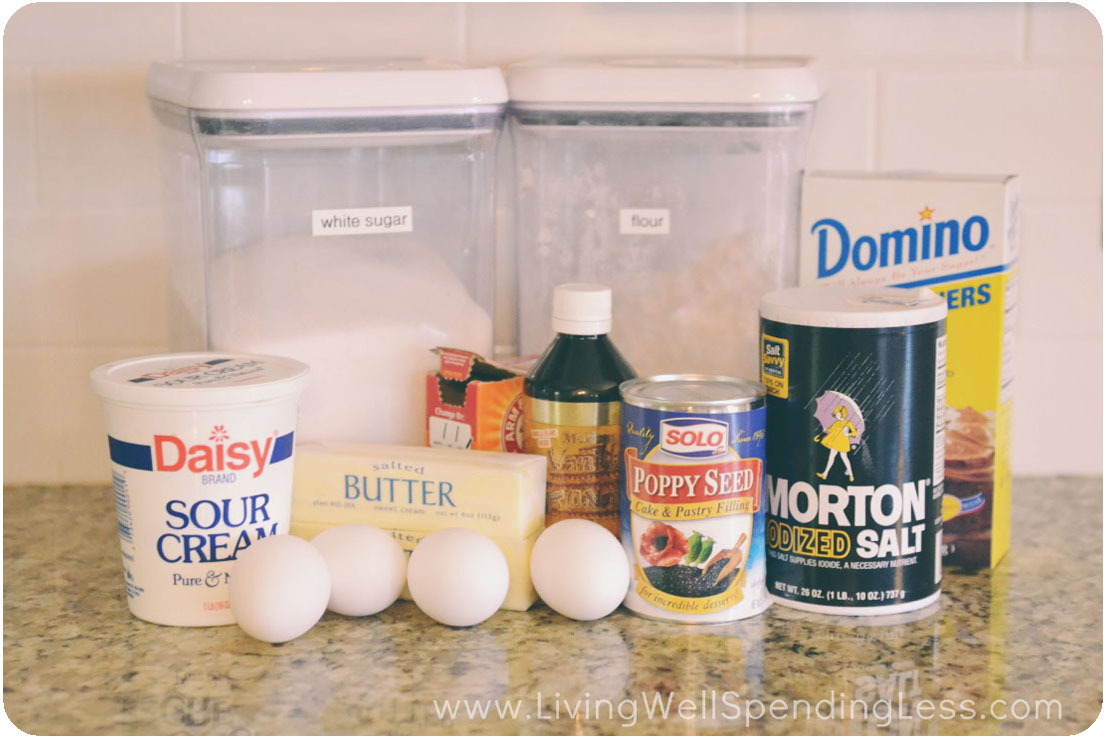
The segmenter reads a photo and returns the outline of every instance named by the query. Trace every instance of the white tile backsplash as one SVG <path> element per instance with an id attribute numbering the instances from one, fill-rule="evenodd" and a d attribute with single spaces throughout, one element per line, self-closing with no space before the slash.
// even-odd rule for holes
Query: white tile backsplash
<path id="1" fill-rule="evenodd" d="M 1018 338 L 1027 341 L 1055 340 L 1083 341 L 1101 339 L 1103 331 L 1103 261 L 1101 219 L 1101 208 L 1093 205 L 1058 204 L 1052 205 L 1030 203 L 1023 208 L 1020 217 L 1020 261 Z"/>
<path id="2" fill-rule="evenodd" d="M 1019 172 L 1023 175 L 1021 284 L 1013 465 L 1018 473 L 1100 473 L 1102 468 L 1102 142 L 1101 29 L 1087 9 L 1065 4 L 959 4 L 517 3 L 227 3 L 40 3 L 22 7 L 10 19 L 4 36 L 4 180 L 5 482 L 103 482 L 108 478 L 99 405 L 88 387 L 87 372 L 102 362 L 166 349 L 160 178 L 154 124 L 144 96 L 145 68 L 154 59 L 427 56 L 500 64 L 541 55 L 662 55 L 791 54 L 818 57 L 825 96 L 818 107 L 807 163 L 809 169 L 923 169 L 953 172 Z M 1080 397 L 1057 422 L 1057 388 L 1069 388 Z"/>
<path id="3" fill-rule="evenodd" d="M 34 200 L 35 188 L 35 127 L 33 81 L 33 72 L 32 68 L 5 65 L 3 80 L 3 103 L 4 109 L 3 132 L 4 159 L 3 198 L 5 209 L 29 206 Z"/>
<path id="4" fill-rule="evenodd" d="M 629 55 L 683 55 L 711 56 L 741 53 L 744 47 L 743 7 L 734 3 L 471 3 L 466 6 L 469 62 L 504 64 L 540 56 Z"/>
<path id="5" fill-rule="evenodd" d="M 1028 58 L 1032 61 L 1089 61 L 1101 65 L 1103 36 L 1101 26 L 1092 12 L 1087 8 L 1075 3 L 1049 2 L 1045 3 L 1029 3 L 1027 7 L 1029 25 L 1028 40 Z"/>
<path id="6" fill-rule="evenodd" d="M 1026 340 L 1019 343 L 1016 350 L 1012 466 L 1014 473 L 1030 475 L 1070 474 L 1101 475 L 1103 467 L 1103 437 L 1102 432 L 1103 382 L 1102 343 L 1100 338 L 1080 341 Z"/>
<path id="7" fill-rule="evenodd" d="M 794 54 L 832 59 L 899 60 L 991 60 L 1013 62 L 1021 60 L 1024 48 L 1023 40 L 1024 7 L 1014 3 L 824 3 L 804 4 L 749 3 L 747 13 L 750 54 Z"/>
<path id="8" fill-rule="evenodd" d="M 36 110 L 36 146 L 38 203 L 50 207 L 158 207 L 161 200 L 161 183 L 155 124 L 145 97 L 146 66 L 114 68 L 40 69 L 35 72 Z"/>
<path id="9" fill-rule="evenodd" d="M 877 73 L 874 68 L 822 64 L 818 75 L 823 94 L 817 105 L 814 129 L 811 136 L 806 163 L 807 170 L 869 170 L 873 167 L 875 154 Z"/>
<path id="10" fill-rule="evenodd" d="M 107 347 L 124 345 L 168 343 L 166 312 L 166 275 L 163 248 L 163 223 L 160 209 L 104 208 L 81 210 L 35 210 L 33 214 L 5 216 L 4 231 L 4 298 L 4 333 L 6 346 L 56 346 Z"/>
<path id="11" fill-rule="evenodd" d="M 37 2 L 24 5 L 11 16 L 4 31 L 4 64 L 19 63 L 49 66 L 68 65 L 144 63 L 156 59 L 180 57 L 178 3 L 157 3 Z"/>
<path id="12" fill-rule="evenodd" d="M 1023 176 L 1022 191 L 1024 202 L 1100 202 L 1102 185 L 1102 70 L 1064 67 L 1024 68 L 981 68 L 957 65 L 925 70 L 897 69 L 882 74 L 879 107 L 880 125 L 877 166 L 886 169 L 925 169 L 952 172 L 993 173 L 1019 173 Z"/>
<path id="13" fill-rule="evenodd" d="M 460 3 L 183 3 L 184 54 L 185 58 L 262 59 L 282 59 L 427 56 L 458 61 L 463 55 L 464 28 L 462 24 L 464 9 Z"/>

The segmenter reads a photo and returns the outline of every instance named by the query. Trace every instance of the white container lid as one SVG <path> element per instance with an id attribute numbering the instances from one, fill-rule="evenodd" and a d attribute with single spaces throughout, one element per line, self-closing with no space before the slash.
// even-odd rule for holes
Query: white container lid
<path id="1" fill-rule="evenodd" d="M 817 286 L 788 288 L 769 293 L 760 300 L 760 317 L 776 322 L 817 327 L 842 328 L 884 328 L 910 326 L 931 323 L 945 319 L 947 315 L 946 300 L 927 287 L 914 288 L 835 286 Z"/>
<path id="2" fill-rule="evenodd" d="M 553 314 L 552 321 L 554 332 L 573 335 L 597 335 L 609 333 L 612 325 L 612 290 L 603 284 L 579 283 L 569 283 L 556 286 L 553 293 Z"/>
<path id="3" fill-rule="evenodd" d="M 504 104 L 507 99 L 506 84 L 498 67 L 468 68 L 456 64 L 431 60 L 367 60 L 359 62 L 191 61 L 153 63 L 147 81 L 147 93 L 150 98 L 192 109 L 234 111 L 299 110 L 321 110 L 442 107 Z"/>
<path id="4" fill-rule="evenodd" d="M 598 58 L 535 60 L 509 66 L 507 83 L 512 103 L 565 104 L 661 105 L 666 104 L 733 104 L 772 105 L 814 102 L 820 96 L 813 71 L 805 58 L 775 57 L 657 58 L 602 59 Z"/>
<path id="5" fill-rule="evenodd" d="M 174 408 L 225 406 L 262 403 L 302 391 L 309 372 L 308 365 L 290 358 L 261 355 L 223 353 L 181 353 L 158 355 L 124 360 L 100 366 L 91 373 L 92 389 L 104 400 L 135 406 Z"/>

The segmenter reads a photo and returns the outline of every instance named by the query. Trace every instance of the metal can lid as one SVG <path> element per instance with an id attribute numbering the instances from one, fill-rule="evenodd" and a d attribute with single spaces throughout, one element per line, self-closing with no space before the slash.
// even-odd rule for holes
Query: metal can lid
<path id="1" fill-rule="evenodd" d="M 667 374 L 637 378 L 621 383 L 620 388 L 623 401 L 634 406 L 666 411 L 701 413 L 722 413 L 743 411 L 753 409 L 763 404 L 766 391 L 765 387 L 757 382 L 720 375 L 684 374 Z"/>
<path id="2" fill-rule="evenodd" d="M 928 288 L 913 288 L 817 285 L 777 290 L 767 294 L 760 300 L 760 317 L 777 322 L 815 327 L 838 328 L 892 328 L 934 323 L 947 318 L 946 300 Z"/>

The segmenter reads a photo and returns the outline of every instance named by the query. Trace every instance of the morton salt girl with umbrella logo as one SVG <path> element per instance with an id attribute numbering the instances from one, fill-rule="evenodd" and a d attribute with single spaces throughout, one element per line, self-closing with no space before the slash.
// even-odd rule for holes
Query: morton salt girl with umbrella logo
<path id="1" fill-rule="evenodd" d="M 814 437 L 814 441 L 829 450 L 828 459 L 824 470 L 816 474 L 821 480 L 826 478 L 839 455 L 850 482 L 855 481 L 848 454 L 857 446 L 864 427 L 863 417 L 855 401 L 843 394 L 830 391 L 818 398 L 815 418 L 821 423 L 823 431 Z"/>
<path id="2" fill-rule="evenodd" d="M 814 612 L 856 615 L 890 614 L 922 608 L 939 598 L 945 422 L 945 300 L 926 288 L 819 287 L 778 290 L 761 300 L 761 379 L 767 390 L 766 512 L 767 582 L 769 597 L 783 605 Z"/>

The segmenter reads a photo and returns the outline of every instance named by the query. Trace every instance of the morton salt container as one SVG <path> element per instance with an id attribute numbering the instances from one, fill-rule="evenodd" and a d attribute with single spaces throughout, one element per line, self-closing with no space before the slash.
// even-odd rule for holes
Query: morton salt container
<path id="1" fill-rule="evenodd" d="M 767 389 L 767 564 L 769 596 L 782 604 L 811 612 L 854 615 L 882 615 L 920 609 L 940 598 L 946 375 L 945 300 L 927 288 L 850 287 L 822 286 L 779 290 L 761 300 L 761 378 Z"/>
<path id="2" fill-rule="evenodd" d="M 515 160 L 515 232 L 520 354 L 539 352 L 546 342 L 553 287 L 564 282 L 599 282 L 612 286 L 618 310 L 611 337 L 641 374 L 688 372 L 756 376 L 757 301 L 766 291 L 797 283 L 798 199 L 805 146 L 818 94 L 813 74 L 803 60 L 780 58 L 649 59 L 540 61 L 514 65 L 508 72 L 511 135 Z"/>
<path id="3" fill-rule="evenodd" d="M 492 196 L 493 156 L 507 98 L 501 71 L 426 61 L 335 63 L 187 62 L 153 64 L 146 88 L 163 133 L 174 346 L 179 349 L 240 350 L 293 357 L 311 365 L 316 378 L 302 400 L 301 435 L 307 439 L 422 444 L 426 374 L 437 367 L 432 347 L 447 344 L 491 356 L 495 265 Z"/>
<path id="4" fill-rule="evenodd" d="M 752 616 L 765 610 L 769 603 L 765 587 L 765 517 L 763 499 L 765 439 L 765 389 L 757 383 L 727 377 L 689 374 L 646 377 L 622 382 L 621 439 L 623 458 L 621 473 L 621 537 L 632 566 L 632 582 L 624 603 L 629 610 L 646 617 L 692 623 L 726 622 Z"/>
<path id="5" fill-rule="evenodd" d="M 307 381 L 308 366 L 282 357 L 219 353 L 156 355 L 104 365 L 91 372 L 92 387 L 103 400 L 128 604 L 133 615 L 155 623 L 184 626 L 233 624 L 228 598 L 229 573 L 238 554 L 260 538 L 289 532 L 292 495 L 292 466 L 298 398 Z"/>

